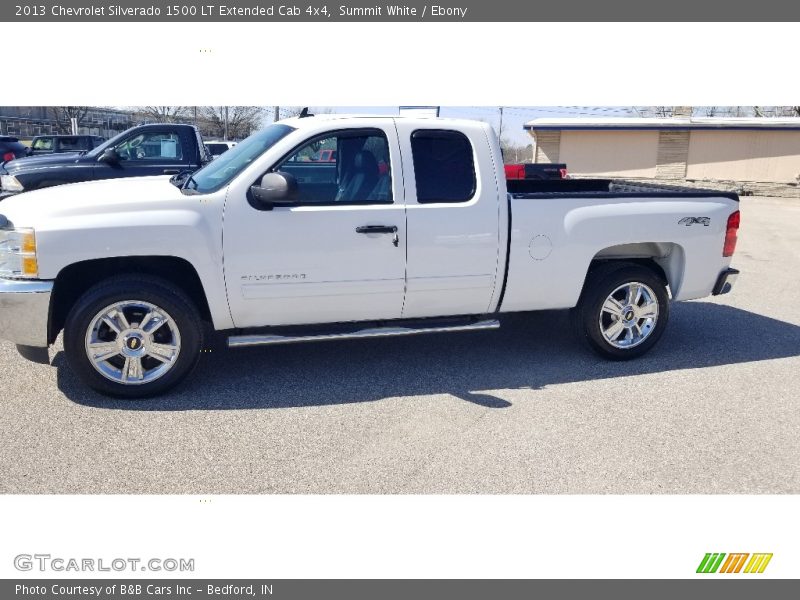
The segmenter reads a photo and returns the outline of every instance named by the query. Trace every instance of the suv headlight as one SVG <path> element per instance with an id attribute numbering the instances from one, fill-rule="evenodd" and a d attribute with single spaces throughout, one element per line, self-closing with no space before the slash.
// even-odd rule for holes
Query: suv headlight
<path id="1" fill-rule="evenodd" d="M 20 192 L 24 191 L 24 186 L 12 175 L 0 175 L 0 190 L 10 192 Z"/>
<path id="2" fill-rule="evenodd" d="M 38 276 L 38 263 L 36 253 L 36 243 L 34 230 L 29 228 L 16 228 L 12 229 L 0 229 L 0 277 L 27 277 L 34 278 Z"/>

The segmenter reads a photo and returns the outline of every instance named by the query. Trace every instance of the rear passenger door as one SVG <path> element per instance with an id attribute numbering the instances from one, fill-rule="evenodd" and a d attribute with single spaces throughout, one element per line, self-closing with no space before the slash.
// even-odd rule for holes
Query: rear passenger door
<path id="1" fill-rule="evenodd" d="M 407 282 L 403 318 L 481 314 L 489 311 L 502 274 L 499 270 L 500 218 L 499 195 L 496 169 L 486 133 L 480 124 L 449 129 L 438 120 L 423 124 L 397 119 L 405 173 L 412 173 L 406 180 L 408 250 L 407 255 Z"/>

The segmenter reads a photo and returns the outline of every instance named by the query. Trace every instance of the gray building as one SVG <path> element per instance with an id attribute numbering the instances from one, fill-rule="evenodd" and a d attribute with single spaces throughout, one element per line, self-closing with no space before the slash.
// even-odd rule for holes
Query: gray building
<path id="1" fill-rule="evenodd" d="M 54 134 L 58 133 L 58 122 L 52 107 L 6 107 L 0 106 L 0 135 L 12 135 L 23 139 L 41 135 Z M 97 135 L 108 138 L 134 125 L 134 115 L 130 112 L 113 108 L 91 107 L 82 120 L 78 133 L 90 135 Z"/>

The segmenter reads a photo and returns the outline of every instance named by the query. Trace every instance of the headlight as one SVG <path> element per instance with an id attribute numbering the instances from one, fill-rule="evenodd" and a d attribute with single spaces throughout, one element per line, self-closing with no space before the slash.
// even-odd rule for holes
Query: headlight
<path id="1" fill-rule="evenodd" d="M 17 178 L 11 175 L 0 175 L 0 187 L 3 191 L 12 192 L 20 192 L 24 191 L 24 187 L 17 179 Z"/>
<path id="2" fill-rule="evenodd" d="M 38 277 L 38 265 L 36 253 L 36 243 L 34 230 L 28 228 L 0 229 L 0 277 Z"/>

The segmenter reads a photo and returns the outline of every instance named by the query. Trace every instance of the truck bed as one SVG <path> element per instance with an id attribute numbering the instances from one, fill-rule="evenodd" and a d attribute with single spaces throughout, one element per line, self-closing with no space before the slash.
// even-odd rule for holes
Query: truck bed
<path id="1" fill-rule="evenodd" d="M 738 197 L 737 193 L 610 179 L 569 179 L 557 181 L 516 180 L 507 182 L 509 203 L 508 272 L 502 304 L 502 311 L 570 308 L 577 303 L 591 262 L 608 257 L 629 257 L 652 260 L 663 270 L 669 282 L 673 299 L 684 300 L 704 297 L 710 294 L 720 273 L 729 266 L 730 258 L 722 255 L 728 217 L 737 210 Z"/>
<path id="2" fill-rule="evenodd" d="M 590 198 L 610 198 L 631 196 L 660 198 L 706 198 L 711 196 L 729 198 L 738 202 L 738 193 L 641 182 L 635 182 L 619 179 L 574 179 L 552 180 L 521 180 L 507 180 L 507 190 L 513 199 L 531 199 L 556 198 L 564 196 Z"/>

